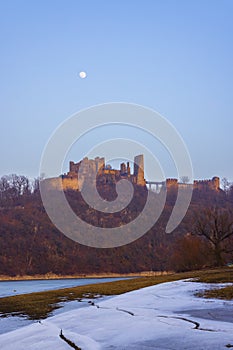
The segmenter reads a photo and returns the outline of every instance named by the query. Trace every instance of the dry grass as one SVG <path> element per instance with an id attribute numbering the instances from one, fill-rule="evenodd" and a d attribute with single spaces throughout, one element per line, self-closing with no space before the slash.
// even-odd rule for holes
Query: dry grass
<path id="1" fill-rule="evenodd" d="M 203 292 L 197 293 L 196 296 L 207 298 L 211 298 L 229 300 L 233 300 L 233 286 L 228 286 L 226 287 L 213 289 L 207 290 Z"/>
<path id="2" fill-rule="evenodd" d="M 151 277 L 144 277 L 124 280 L 105 283 L 95 284 L 42 292 L 33 293 L 0 298 L 0 311 L 3 316 L 10 315 L 24 315 L 31 319 L 40 319 L 48 317 L 52 312 L 54 310 L 60 307 L 59 303 L 66 301 L 77 300 L 84 297 L 94 298 L 98 295 L 116 295 L 153 285 L 166 282 L 189 278 L 195 278 L 196 281 L 216 283 L 233 282 L 233 269 L 226 268 L 228 269 L 219 269 L 198 271 Z M 226 294 L 233 299 L 233 293 L 230 294 L 227 288 Z M 225 293 L 223 290 L 222 294 L 223 298 Z"/>
<path id="3" fill-rule="evenodd" d="M 233 268 L 220 268 L 222 269 L 205 270 L 198 272 L 196 272 L 197 277 L 198 275 L 198 280 L 199 282 L 208 283 L 233 283 Z"/>

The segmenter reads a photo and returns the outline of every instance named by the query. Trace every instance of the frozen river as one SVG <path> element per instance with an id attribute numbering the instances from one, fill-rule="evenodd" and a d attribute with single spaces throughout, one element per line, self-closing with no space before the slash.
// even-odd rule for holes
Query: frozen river
<path id="1" fill-rule="evenodd" d="M 89 284 L 93 284 L 107 282 L 115 281 L 124 279 L 126 278 L 79 278 L 77 279 L 67 279 L 45 280 L 35 280 L 13 281 L 0 281 L 0 297 L 10 296 L 12 295 L 29 293 L 42 291 L 59 289 L 85 285 Z"/>

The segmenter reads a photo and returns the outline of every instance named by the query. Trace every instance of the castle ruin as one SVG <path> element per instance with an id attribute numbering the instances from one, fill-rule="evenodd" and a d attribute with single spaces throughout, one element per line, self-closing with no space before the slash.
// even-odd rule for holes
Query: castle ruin
<path id="1" fill-rule="evenodd" d="M 181 183 L 175 178 L 169 178 L 162 182 L 150 181 L 146 181 L 144 177 L 144 157 L 142 154 L 134 157 L 134 169 L 132 175 L 129 162 L 120 164 L 120 169 L 114 169 L 109 165 L 105 165 L 105 157 L 97 157 L 94 159 L 89 159 L 86 157 L 81 161 L 77 163 L 70 161 L 69 166 L 69 171 L 59 177 L 46 179 L 46 184 L 48 185 L 48 189 L 67 190 L 81 190 L 83 187 L 84 181 L 94 175 L 94 177 L 99 185 L 110 184 L 115 184 L 122 179 L 127 179 L 133 184 L 140 186 L 144 186 L 148 185 L 150 190 L 155 185 L 158 192 L 162 188 L 170 189 L 181 188 L 185 189 L 189 186 L 193 186 L 193 189 L 204 190 L 210 190 L 219 191 L 220 187 L 220 178 L 215 176 L 211 179 L 205 180 L 194 180 L 193 184 Z"/>
<path id="2" fill-rule="evenodd" d="M 83 186 L 85 180 L 90 177 L 94 174 L 96 174 L 96 181 L 100 184 L 116 184 L 119 180 L 124 179 L 128 180 L 134 184 L 141 186 L 146 186 L 146 182 L 144 178 L 144 155 L 137 155 L 134 159 L 134 171 L 132 175 L 129 162 L 120 164 L 120 170 L 112 169 L 110 165 L 105 165 L 105 158 L 101 157 L 97 157 L 94 159 L 89 159 L 86 157 L 81 161 L 77 163 L 70 161 L 69 166 L 69 171 L 58 178 L 54 178 L 46 179 L 47 184 L 50 189 L 67 190 L 69 189 L 74 190 L 81 190 Z"/>

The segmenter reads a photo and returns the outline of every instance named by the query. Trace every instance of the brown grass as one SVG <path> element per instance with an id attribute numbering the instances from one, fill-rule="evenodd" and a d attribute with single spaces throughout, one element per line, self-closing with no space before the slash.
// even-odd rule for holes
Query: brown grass
<path id="1" fill-rule="evenodd" d="M 214 289 L 206 290 L 203 292 L 197 293 L 196 295 L 200 297 L 209 298 L 221 299 L 228 300 L 233 300 L 233 286 L 226 286 L 228 287 L 218 288 Z"/>

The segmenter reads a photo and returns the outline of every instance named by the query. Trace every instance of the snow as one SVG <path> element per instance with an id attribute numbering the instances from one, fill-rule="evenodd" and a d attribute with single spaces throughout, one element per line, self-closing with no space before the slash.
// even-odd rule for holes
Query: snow
<path id="1" fill-rule="evenodd" d="M 70 345 L 59 337 L 61 328 L 65 337 L 69 339 L 83 350 L 112 350 L 116 349 L 121 350 L 177 349 L 183 349 L 214 350 L 226 348 L 227 344 L 233 344 L 233 318 L 228 317 L 226 322 L 223 316 L 221 320 L 213 319 L 214 312 L 219 309 L 224 316 L 224 310 L 233 309 L 233 302 L 220 300 L 198 298 L 194 296 L 194 292 L 210 287 L 210 285 L 188 281 L 176 281 L 145 288 L 117 296 L 100 302 L 95 301 L 95 306 L 72 310 L 59 314 L 37 323 L 0 335 L 0 350 L 22 350 L 53 349 L 60 350 L 71 349 Z M 196 311 L 196 316 L 191 314 Z"/>
<path id="2" fill-rule="evenodd" d="M 6 333 L 36 322 L 35 320 L 31 320 L 25 317 L 19 316 L 14 316 L 8 315 L 8 317 L 1 317 L 0 320 L 0 334 Z M 52 315 L 57 315 L 66 312 L 70 310 L 79 309 L 90 306 L 89 303 L 90 303 L 90 299 L 85 299 L 83 298 L 81 302 L 74 301 L 64 302 L 60 302 L 59 304 L 60 308 L 53 310 Z M 98 300 L 105 300 L 112 297 L 106 296 L 102 297 L 99 297 Z"/>

